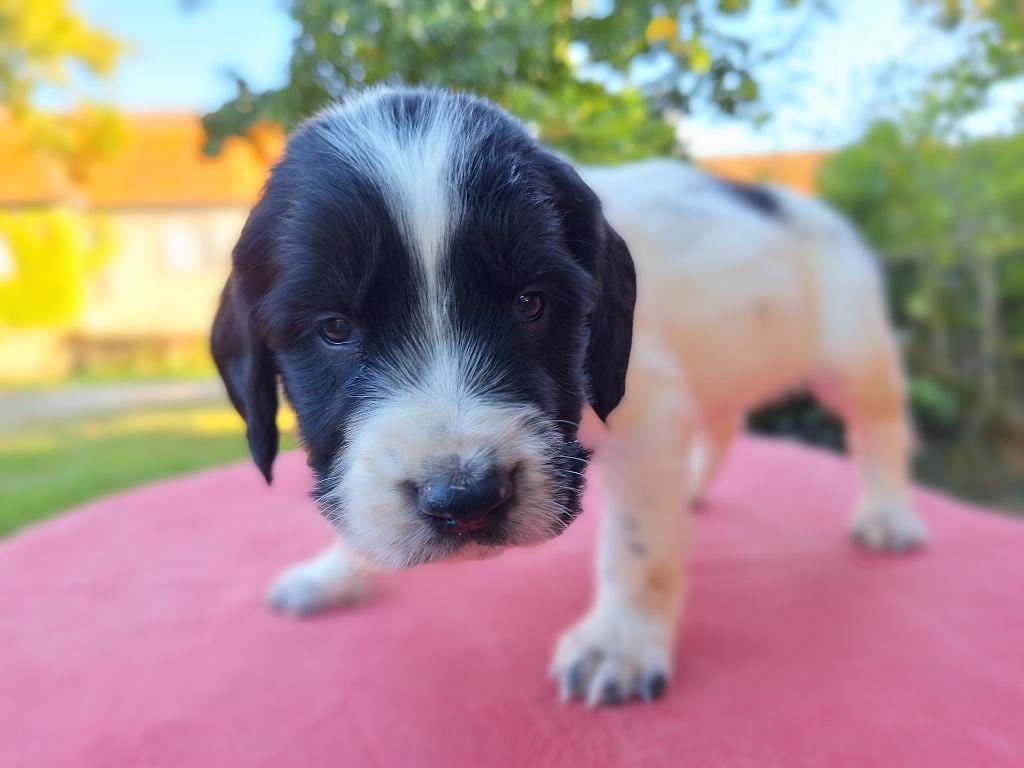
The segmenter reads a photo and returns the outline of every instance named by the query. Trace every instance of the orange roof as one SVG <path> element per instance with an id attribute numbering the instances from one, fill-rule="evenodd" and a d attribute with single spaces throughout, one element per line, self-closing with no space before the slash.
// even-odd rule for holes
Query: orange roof
<path id="1" fill-rule="evenodd" d="M 831 150 L 809 150 L 805 151 L 790 151 L 771 154 L 695 157 L 695 164 L 708 171 L 736 181 L 747 182 L 772 181 L 809 194 L 814 193 L 817 187 L 816 180 L 817 174 L 824 161 L 832 152 Z"/>
<path id="2" fill-rule="evenodd" d="M 0 205 L 74 201 L 101 207 L 152 205 L 203 205 L 233 203 L 250 204 L 257 198 L 270 166 L 283 149 L 283 134 L 277 127 L 265 124 L 254 128 L 247 140 L 235 137 L 226 141 L 220 154 L 212 158 L 202 154 L 204 133 L 198 117 L 178 112 L 174 114 L 131 114 L 123 117 L 124 141 L 110 158 L 93 162 L 81 180 L 73 180 L 56 159 L 26 149 L 24 136 L 0 115 Z M 695 159 L 697 166 L 734 180 L 751 182 L 771 180 L 810 193 L 815 191 L 815 176 L 828 151 L 820 150 L 771 154 L 704 157 Z"/>
<path id="3" fill-rule="evenodd" d="M 53 158 L 26 151 L 24 147 L 25 134 L 13 128 L 9 122 L 0 113 L 0 204 L 31 204 L 73 199 L 75 195 L 73 186 L 58 162 Z"/>
<path id="4" fill-rule="evenodd" d="M 23 133 L 0 121 L 0 204 L 25 204 L 73 200 L 100 207 L 242 203 L 252 203 L 258 195 L 271 164 L 283 149 L 283 133 L 271 126 L 257 126 L 248 139 L 230 138 L 217 156 L 209 157 L 201 153 L 205 136 L 198 117 L 185 114 L 134 114 L 123 118 L 124 139 L 111 157 L 92 163 L 81 180 L 74 181 L 54 158 L 27 149 Z"/>

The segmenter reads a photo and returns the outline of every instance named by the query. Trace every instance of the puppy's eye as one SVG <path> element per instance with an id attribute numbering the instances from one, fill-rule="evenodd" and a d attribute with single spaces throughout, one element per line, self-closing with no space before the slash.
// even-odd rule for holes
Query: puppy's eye
<path id="1" fill-rule="evenodd" d="M 336 346 L 345 344 L 353 340 L 355 335 L 352 325 L 344 319 L 339 317 L 333 317 L 321 321 L 318 328 L 320 337 L 328 344 Z"/>
<path id="2" fill-rule="evenodd" d="M 530 322 L 535 321 L 541 317 L 544 309 L 544 298 L 542 294 L 537 292 L 527 292 L 519 295 L 516 299 L 514 305 L 516 319 L 523 322 Z"/>

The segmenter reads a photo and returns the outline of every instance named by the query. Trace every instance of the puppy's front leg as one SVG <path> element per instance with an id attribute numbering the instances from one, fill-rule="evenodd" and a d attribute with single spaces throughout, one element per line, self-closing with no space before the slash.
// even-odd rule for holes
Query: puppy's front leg
<path id="1" fill-rule="evenodd" d="M 370 572 L 345 547 L 339 538 L 330 547 L 312 558 L 294 564 L 281 573 L 270 586 L 267 595 L 268 603 L 278 611 L 293 614 L 312 614 L 362 600 L 368 592 L 370 583 Z"/>
<path id="2" fill-rule="evenodd" d="M 551 670 L 558 681 L 563 699 L 581 698 L 590 705 L 618 703 L 636 697 L 651 701 L 661 695 L 671 674 L 675 636 L 684 593 L 684 555 L 688 545 L 691 517 L 687 509 L 689 445 L 692 431 L 681 384 L 670 369 L 632 377 L 637 382 L 609 421 L 609 431 L 595 452 L 602 479 L 604 503 L 596 562 L 596 594 L 591 608 L 584 618 L 559 639 Z M 631 370 L 637 365 L 638 354 L 634 354 Z"/>

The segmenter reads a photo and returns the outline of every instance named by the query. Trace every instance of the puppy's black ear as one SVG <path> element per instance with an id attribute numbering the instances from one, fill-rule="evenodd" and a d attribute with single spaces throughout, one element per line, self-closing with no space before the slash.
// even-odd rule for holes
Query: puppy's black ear
<path id="1" fill-rule="evenodd" d="M 636 284 L 634 265 L 628 248 L 623 240 L 604 218 L 598 198 L 569 164 L 551 155 L 545 155 L 545 171 L 554 187 L 555 203 L 562 217 L 563 230 L 569 247 L 578 260 L 595 277 L 596 293 L 589 319 L 590 335 L 586 356 L 586 371 L 589 381 L 589 400 L 596 414 L 604 421 L 623 398 L 632 339 Z"/>
<path id="2" fill-rule="evenodd" d="M 632 340 L 636 285 L 634 266 L 628 247 L 615 230 L 601 216 L 604 228 L 600 249 L 602 253 L 597 303 L 590 317 L 590 336 L 587 355 L 587 362 L 591 393 L 591 405 L 603 422 L 621 400 L 624 394 Z"/>
<path id="3" fill-rule="evenodd" d="M 256 316 L 254 303 L 267 288 L 265 276 L 270 264 L 268 249 L 272 240 L 268 227 L 267 202 L 265 198 L 251 214 L 233 254 L 234 266 L 225 286 L 211 332 L 211 352 L 232 403 L 246 423 L 248 443 L 254 461 L 268 483 L 272 481 L 272 466 L 278 450 L 279 436 L 276 421 L 278 402 L 276 367 L 261 324 Z"/>

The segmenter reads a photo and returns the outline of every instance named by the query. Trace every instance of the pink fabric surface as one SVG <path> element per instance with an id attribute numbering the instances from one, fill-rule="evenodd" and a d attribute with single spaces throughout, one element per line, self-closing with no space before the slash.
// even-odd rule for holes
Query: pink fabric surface
<path id="1" fill-rule="evenodd" d="M 431 566 L 382 576 L 372 599 L 356 609 L 307 620 L 283 619 L 264 609 L 263 589 L 280 567 L 323 546 L 329 533 L 305 496 L 310 481 L 301 454 L 282 456 L 274 488 L 265 489 L 253 467 L 240 465 L 166 482 L 102 500 L 14 538 L 0 547 L 0 765 L 30 768 L 73 766 L 678 766 L 721 767 L 1024 766 L 1024 526 L 923 491 L 916 497 L 933 528 L 935 546 L 926 554 L 893 559 L 859 552 L 845 542 L 841 527 L 856 492 L 851 467 L 840 459 L 788 444 L 746 439 L 734 451 L 699 520 L 689 605 L 678 650 L 675 682 L 661 703 L 595 711 L 559 703 L 545 670 L 555 637 L 587 604 L 596 487 L 579 522 L 558 541 L 481 562 Z"/>

